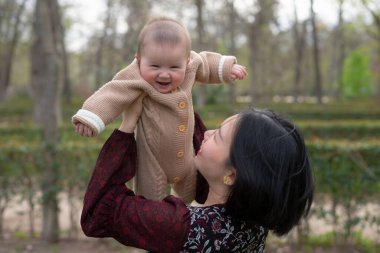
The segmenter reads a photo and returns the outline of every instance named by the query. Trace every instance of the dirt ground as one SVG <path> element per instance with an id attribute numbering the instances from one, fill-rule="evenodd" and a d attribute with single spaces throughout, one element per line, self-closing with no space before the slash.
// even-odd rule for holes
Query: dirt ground
<path id="1" fill-rule="evenodd" d="M 86 238 L 79 229 L 78 239 L 61 239 L 60 244 L 50 245 L 46 244 L 39 240 L 35 240 L 27 239 L 28 224 L 27 207 L 24 203 L 12 203 L 11 207 L 5 213 L 4 233 L 6 239 L 0 240 L 0 253 L 137 253 L 137 251 L 126 247 L 120 244 L 116 241 L 112 239 L 104 239 Z M 267 243 L 265 253 L 357 253 L 363 253 L 360 250 L 346 247 L 304 249 L 293 246 L 281 241 L 278 243 L 268 240 Z M 69 219 L 69 212 L 66 196 L 61 196 L 60 207 L 60 226 L 62 231 L 66 231 L 70 228 Z M 318 220 L 310 219 L 313 226 L 313 232 L 322 234 L 330 230 L 331 226 Z M 372 240 L 379 240 L 379 236 L 378 232 L 371 229 L 362 230 L 364 236 Z M 41 227 L 41 211 L 37 210 L 36 226 L 37 230 Z M 368 207 L 371 213 L 379 213 L 380 207 L 378 205 Z M 77 213 L 75 219 L 78 227 L 81 207 L 78 202 Z M 24 231 L 22 235 L 17 237 L 17 231 Z"/>
<path id="2" fill-rule="evenodd" d="M 112 240 L 108 239 L 90 239 L 72 240 L 64 239 L 59 244 L 51 245 L 46 244 L 38 240 L 6 240 L 0 241 L 0 253 L 124 253 L 135 252 L 128 248 L 123 246 Z M 304 252 L 311 253 L 360 253 L 361 251 L 355 249 L 344 247 L 327 249 L 325 248 L 317 248 L 309 250 L 305 250 L 301 248 L 293 247 L 288 245 L 280 247 L 276 247 L 276 249 L 271 248 L 268 244 L 265 253 L 300 253 Z"/>

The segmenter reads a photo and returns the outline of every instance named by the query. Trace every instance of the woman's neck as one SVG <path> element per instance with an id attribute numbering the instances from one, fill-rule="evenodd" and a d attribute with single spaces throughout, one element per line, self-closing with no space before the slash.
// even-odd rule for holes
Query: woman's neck
<path id="1" fill-rule="evenodd" d="M 210 187 L 209 190 L 207 198 L 205 202 L 206 203 L 201 204 L 194 202 L 196 203 L 191 205 L 194 205 L 202 207 L 215 205 L 222 204 L 222 205 L 225 204 L 228 198 L 229 191 L 224 187 L 217 189 L 219 188 Z"/>

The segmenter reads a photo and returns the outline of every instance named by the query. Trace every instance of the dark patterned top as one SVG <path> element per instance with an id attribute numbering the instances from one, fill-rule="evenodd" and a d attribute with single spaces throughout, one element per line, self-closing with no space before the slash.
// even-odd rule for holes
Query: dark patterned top
<path id="1" fill-rule="evenodd" d="M 190 212 L 190 232 L 180 253 L 199 252 L 239 252 L 260 253 L 264 251 L 265 241 L 268 231 L 260 226 L 251 226 L 241 221 L 234 219 L 226 213 L 226 211 L 223 205 L 213 205 L 215 206 L 203 207 L 197 207 L 189 206 L 188 208 Z"/>
<path id="2" fill-rule="evenodd" d="M 112 237 L 124 245 L 145 249 L 154 252 L 263 252 L 267 231 L 261 227 L 252 225 L 250 226 L 244 222 L 233 219 L 227 215 L 222 205 L 218 205 L 206 207 L 196 207 L 188 206 L 180 199 L 170 195 L 161 201 L 148 200 L 141 196 L 135 196 L 132 190 L 128 189 L 125 183 L 134 177 L 136 166 L 136 145 L 134 135 L 115 130 L 105 143 L 99 155 L 85 195 L 81 219 L 81 225 L 85 235 L 93 237 Z M 199 148 L 201 136 L 194 136 L 194 148 Z M 197 192 L 197 199 L 205 199 L 207 192 Z M 195 126 L 196 135 L 203 134 L 204 129 Z M 199 189 L 208 190 L 204 185 Z"/>

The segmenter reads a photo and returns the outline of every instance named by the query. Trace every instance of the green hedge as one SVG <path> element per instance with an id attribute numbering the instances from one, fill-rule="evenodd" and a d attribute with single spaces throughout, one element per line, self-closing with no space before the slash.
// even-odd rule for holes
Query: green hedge
<path id="1" fill-rule="evenodd" d="M 317 192 L 328 193 L 360 198 L 380 194 L 380 140 L 375 140 L 366 142 L 332 141 L 310 141 L 306 143 L 309 151 L 314 169 L 317 185 Z M 63 180 L 71 180 L 72 176 L 77 174 L 77 169 L 80 168 L 85 171 L 90 171 L 104 140 L 89 139 L 87 138 L 82 141 L 71 141 L 63 142 L 57 148 L 57 161 L 58 167 L 64 175 Z M 41 160 L 42 146 L 37 143 L 21 143 L 12 141 L 0 145 L 0 166 L 1 170 L 0 174 L 16 172 L 24 170 L 29 170 L 37 175 L 41 172 L 43 165 Z"/>
<path id="2" fill-rule="evenodd" d="M 370 197 L 376 196 L 380 195 L 380 140 L 364 141 L 333 141 L 320 140 L 316 141 L 311 141 L 307 143 L 308 150 L 311 157 L 316 179 L 318 193 L 327 193 L 339 198 L 363 200 Z"/>
<path id="3" fill-rule="evenodd" d="M 365 140 L 380 139 L 380 121 L 362 120 L 356 121 L 297 121 L 296 123 L 303 132 L 305 139 L 315 139 L 315 138 L 328 140 L 335 139 Z M 17 142 L 37 142 L 42 140 L 42 129 L 34 126 L 24 127 L 26 126 L 19 126 L 15 127 L 0 127 L 0 142 L 6 142 L 10 140 Z M 76 134 L 73 126 L 65 124 L 66 126 L 60 128 L 61 138 L 62 142 L 73 140 L 79 140 L 83 138 Z M 105 131 L 98 136 L 94 138 L 98 141 L 104 141 L 112 130 L 118 126 L 118 123 L 114 123 L 109 126 L 108 125 Z M 205 121 L 208 127 L 213 128 L 217 127 L 222 122 L 223 118 L 213 118 L 215 119 Z"/>
<path id="4" fill-rule="evenodd" d="M 336 121 L 338 120 L 330 121 L 320 121 L 310 120 L 308 121 L 297 121 L 296 123 L 300 128 L 304 135 L 305 139 L 320 138 L 328 140 L 333 139 L 340 139 L 361 140 L 380 139 L 380 121 L 376 120 L 357 120 L 353 121 L 348 120 Z"/>

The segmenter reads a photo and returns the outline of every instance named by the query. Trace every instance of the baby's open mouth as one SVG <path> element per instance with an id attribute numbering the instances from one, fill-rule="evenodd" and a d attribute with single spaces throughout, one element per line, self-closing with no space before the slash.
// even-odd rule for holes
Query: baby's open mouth
<path id="1" fill-rule="evenodd" d="M 170 84 L 170 82 L 156 82 L 160 85 L 166 86 Z"/>

